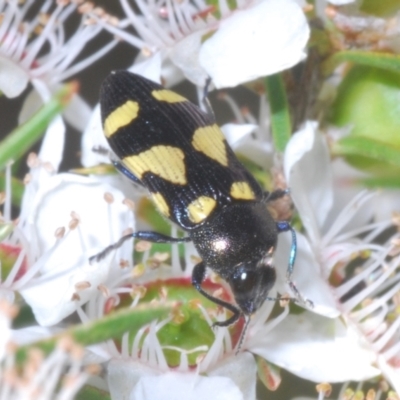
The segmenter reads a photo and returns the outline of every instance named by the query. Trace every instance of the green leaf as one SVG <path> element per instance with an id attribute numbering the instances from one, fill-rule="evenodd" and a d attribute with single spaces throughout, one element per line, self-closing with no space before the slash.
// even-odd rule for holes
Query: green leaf
<path id="1" fill-rule="evenodd" d="M 400 73 L 367 66 L 354 66 L 345 77 L 339 87 L 337 96 L 332 106 L 332 111 L 330 122 L 341 127 L 348 127 L 350 133 L 333 146 L 334 154 L 344 156 L 349 163 L 358 168 L 381 176 L 392 175 L 399 169 L 400 163 Z"/>
<path id="2" fill-rule="evenodd" d="M 335 155 L 348 156 L 355 156 L 360 157 L 360 163 L 365 162 L 369 162 L 373 165 L 366 165 L 364 169 L 370 169 L 373 171 L 376 166 L 379 173 L 383 164 L 390 168 L 391 167 L 395 167 L 400 169 L 400 148 L 389 143 L 385 143 L 378 140 L 364 137 L 349 136 L 341 139 L 333 145 L 332 150 Z"/>
<path id="3" fill-rule="evenodd" d="M 171 233 L 171 226 L 161 215 L 157 210 L 154 205 L 154 203 L 149 199 L 144 197 L 140 199 L 137 205 L 137 211 L 136 209 L 137 216 L 149 224 L 150 224 L 153 229 L 158 232 L 168 235 Z"/>
<path id="4" fill-rule="evenodd" d="M 381 1 L 373 0 L 363 0 L 363 1 L 360 7 L 360 11 L 377 16 L 384 17 L 388 16 L 395 13 L 399 10 L 400 6 L 400 0 L 385 0 Z"/>
<path id="5" fill-rule="evenodd" d="M 360 185 L 361 183 L 364 187 L 373 188 L 377 188 L 396 189 L 400 189 L 400 178 L 399 180 L 400 173 L 400 169 L 395 175 L 391 176 L 382 176 L 384 177 L 379 176 L 367 178 L 360 179 Z"/>
<path id="6" fill-rule="evenodd" d="M 172 303 L 165 305 L 152 305 L 146 304 L 138 306 L 134 308 L 124 308 L 106 315 L 102 318 L 86 324 L 77 325 L 51 338 L 20 347 L 17 352 L 17 358 L 18 362 L 23 362 L 26 358 L 27 352 L 32 348 L 40 348 L 45 354 L 49 354 L 55 347 L 59 339 L 65 336 L 70 337 L 77 343 L 83 346 L 87 346 L 115 338 L 118 338 L 126 332 L 139 329 L 153 320 L 162 319 L 166 317 L 172 308 Z"/>
<path id="7" fill-rule="evenodd" d="M 371 52 L 355 50 L 348 51 L 343 51 L 335 53 L 324 62 L 322 67 L 325 75 L 330 75 L 338 65 L 344 62 L 351 62 L 355 64 L 379 68 L 388 71 L 400 72 L 400 56 L 390 53 Z"/>
<path id="8" fill-rule="evenodd" d="M 25 123 L 18 127 L 3 140 L 0 144 L 0 169 L 4 168 L 9 161 L 16 160 L 24 154 L 42 135 L 49 124 L 66 106 L 72 97 L 78 90 L 78 86 L 76 82 L 71 82 L 73 83 L 66 84 L 61 90 L 57 92 L 51 100 L 47 103 Z"/>
<path id="9" fill-rule="evenodd" d="M 145 295 L 141 301 L 150 302 L 160 297 L 160 293 L 165 291 L 168 300 L 177 301 L 181 305 L 179 308 L 179 323 L 172 321 L 162 327 L 157 334 L 161 346 L 166 347 L 177 347 L 188 351 L 203 346 L 211 347 L 215 338 L 214 333 L 202 314 L 199 308 L 193 306 L 192 302 L 197 302 L 199 298 L 199 293 L 193 286 L 189 280 L 179 279 L 165 281 L 157 281 L 146 287 L 147 291 Z M 180 352 L 173 349 L 165 349 L 164 352 L 169 366 L 179 366 L 181 356 Z M 205 353 L 204 349 L 187 354 L 189 365 L 196 365 L 196 360 L 199 355 Z M 216 304 L 205 298 L 201 298 L 201 303 L 205 310 L 217 309 Z M 205 285 L 208 288 L 210 284 L 206 280 Z M 216 286 L 213 286 L 214 291 Z M 132 341 L 134 336 L 132 334 Z"/>
<path id="10" fill-rule="evenodd" d="M 271 112 L 271 126 L 274 144 L 277 151 L 283 153 L 291 135 L 292 131 L 289 108 L 285 88 L 281 74 L 275 74 L 266 77 L 265 82 L 266 90 Z"/>
<path id="11" fill-rule="evenodd" d="M 76 395 L 74 398 L 76 400 L 111 400 L 111 397 L 109 393 L 100 389 L 94 387 L 88 386 L 84 386 Z"/>
<path id="12" fill-rule="evenodd" d="M 273 189 L 273 185 L 272 180 L 268 173 L 262 168 L 257 164 L 245 156 L 237 152 L 236 155 L 239 160 L 244 166 L 253 176 L 258 182 L 262 188 L 269 191 Z"/>
<path id="13" fill-rule="evenodd" d="M 11 180 L 11 187 L 12 199 L 11 197 L 12 204 L 16 207 L 20 207 L 25 187 L 22 181 L 16 178 L 12 177 Z M 0 190 L 6 190 L 5 185 L 6 180 L 5 178 L 5 174 L 1 172 L 0 177 Z"/>

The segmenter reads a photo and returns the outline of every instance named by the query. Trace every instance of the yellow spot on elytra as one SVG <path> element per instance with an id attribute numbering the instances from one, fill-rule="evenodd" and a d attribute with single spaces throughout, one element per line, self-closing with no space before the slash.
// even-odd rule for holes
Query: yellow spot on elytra
<path id="1" fill-rule="evenodd" d="M 172 91 L 165 89 L 161 89 L 163 90 L 156 90 L 152 91 L 152 95 L 155 99 L 169 103 L 185 102 L 187 99 Z"/>
<path id="2" fill-rule="evenodd" d="M 121 128 L 129 124 L 137 117 L 139 109 L 139 104 L 131 100 L 127 100 L 124 104 L 120 106 L 108 115 L 104 122 L 104 135 L 108 138 L 117 132 Z"/>
<path id="3" fill-rule="evenodd" d="M 165 217 L 169 217 L 170 215 L 170 210 L 168 204 L 165 199 L 163 195 L 160 193 L 152 193 L 152 199 L 155 205 L 161 214 L 165 216 Z"/>
<path id="4" fill-rule="evenodd" d="M 158 146 L 154 146 L 148 150 L 144 151 L 137 155 L 129 156 L 123 159 L 123 163 L 133 172 L 135 176 L 141 179 L 146 172 L 150 172 L 172 183 L 183 185 L 187 183 L 185 166 L 184 161 L 184 154 L 182 150 L 176 147 L 159 145 Z"/>
<path id="5" fill-rule="evenodd" d="M 200 196 L 195 200 L 190 203 L 187 208 L 188 210 L 190 220 L 195 223 L 199 223 L 206 219 L 211 213 L 217 204 L 216 200 L 210 197 L 204 196 Z"/>
<path id="6" fill-rule="evenodd" d="M 197 151 L 201 152 L 212 159 L 218 162 L 224 166 L 228 166 L 228 160 L 225 143 L 225 139 L 221 131 L 215 123 L 214 125 L 198 128 L 193 135 L 192 144 Z"/>
<path id="7" fill-rule="evenodd" d="M 231 197 L 235 198 L 236 199 L 249 200 L 253 200 L 255 199 L 255 195 L 253 191 L 248 183 L 244 181 L 239 181 L 241 182 L 234 182 L 231 187 L 230 192 Z"/>

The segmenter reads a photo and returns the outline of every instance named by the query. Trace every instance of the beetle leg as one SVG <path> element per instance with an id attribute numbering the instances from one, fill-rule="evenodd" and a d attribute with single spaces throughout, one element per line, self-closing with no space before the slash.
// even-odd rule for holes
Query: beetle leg
<path id="1" fill-rule="evenodd" d="M 157 232 L 149 231 L 138 231 L 123 236 L 115 243 L 107 247 L 99 253 L 89 258 L 89 262 L 91 263 L 94 261 L 100 261 L 106 257 L 110 252 L 121 247 L 124 242 L 130 239 L 134 238 L 143 240 L 155 243 L 177 243 L 190 242 L 192 238 L 188 237 L 176 238 L 165 235 Z"/>
<path id="2" fill-rule="evenodd" d="M 206 80 L 206 82 L 203 91 L 203 97 L 201 100 L 203 107 L 208 115 L 213 119 L 215 120 L 215 116 L 210 102 L 208 98 L 209 90 L 209 89 L 211 85 L 211 79 L 209 76 Z"/>
<path id="3" fill-rule="evenodd" d="M 138 178 L 127 168 L 118 160 L 114 160 L 112 159 L 111 161 L 115 168 L 121 173 L 129 179 L 135 183 L 141 186 L 144 186 L 141 180 Z"/>
<path id="4" fill-rule="evenodd" d="M 288 188 L 286 189 L 278 189 L 272 192 L 264 192 L 264 196 L 265 202 L 267 202 L 274 201 L 283 197 L 290 194 L 290 189 Z"/>
<path id="5" fill-rule="evenodd" d="M 201 285 L 205 278 L 206 272 L 206 266 L 203 262 L 199 262 L 201 263 L 196 264 L 193 270 L 192 275 L 192 283 L 199 293 L 214 303 L 227 309 L 233 313 L 232 317 L 224 321 L 218 321 L 213 324 L 213 326 L 217 326 L 224 327 L 228 326 L 236 322 L 239 318 L 242 313 L 237 307 L 231 304 L 213 296 L 208 293 L 202 289 Z"/>
<path id="6" fill-rule="evenodd" d="M 290 224 L 286 221 L 277 221 L 276 224 L 279 233 L 284 232 L 290 231 L 292 238 L 291 250 L 290 251 L 289 260 L 286 277 L 288 283 L 291 289 L 299 301 L 313 307 L 313 303 L 309 300 L 304 298 L 301 294 L 292 280 L 292 275 L 297 252 L 297 240 L 295 231 Z"/>

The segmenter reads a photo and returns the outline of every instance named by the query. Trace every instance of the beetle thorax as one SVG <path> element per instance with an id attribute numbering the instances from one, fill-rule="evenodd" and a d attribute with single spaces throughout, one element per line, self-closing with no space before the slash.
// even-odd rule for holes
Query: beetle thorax
<path id="1" fill-rule="evenodd" d="M 199 253 L 206 265 L 224 277 L 230 268 L 241 263 L 252 261 L 256 263 L 272 252 L 275 247 L 277 239 L 277 231 L 275 223 L 271 216 L 268 212 L 265 204 L 261 202 L 256 202 L 252 203 L 246 202 L 247 203 L 228 206 L 223 209 L 198 229 L 192 231 L 190 235 Z"/>

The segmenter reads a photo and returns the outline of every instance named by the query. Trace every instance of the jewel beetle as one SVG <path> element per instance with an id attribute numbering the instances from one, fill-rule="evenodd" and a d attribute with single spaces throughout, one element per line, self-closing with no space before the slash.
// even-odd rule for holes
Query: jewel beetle
<path id="1" fill-rule="evenodd" d="M 227 326 L 237 321 L 240 316 L 250 317 L 266 300 L 277 300 L 267 296 L 277 279 L 273 261 L 273 254 L 276 247 L 278 233 L 291 231 L 292 242 L 287 271 L 287 280 L 298 301 L 302 298 L 291 278 L 297 251 L 295 231 L 287 221 L 275 221 L 267 210 L 267 203 L 288 194 L 286 190 L 277 190 L 270 193 L 264 192 L 252 175 L 239 162 L 213 118 L 185 98 L 144 77 L 125 71 L 114 71 L 105 79 L 100 92 L 101 113 L 104 133 L 112 150 L 119 159 L 112 162 L 117 169 L 135 183 L 144 186 L 148 191 L 157 209 L 163 216 L 179 226 L 188 236 L 176 238 L 152 231 L 139 231 L 125 236 L 96 255 L 90 261 L 99 261 L 129 238 L 135 238 L 157 243 L 175 243 L 192 241 L 202 260 L 193 269 L 192 284 L 205 297 L 230 311 L 232 315 L 225 321 L 215 322 L 216 326 Z M 208 266 L 230 285 L 236 305 L 213 296 L 202 288 Z"/>

